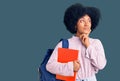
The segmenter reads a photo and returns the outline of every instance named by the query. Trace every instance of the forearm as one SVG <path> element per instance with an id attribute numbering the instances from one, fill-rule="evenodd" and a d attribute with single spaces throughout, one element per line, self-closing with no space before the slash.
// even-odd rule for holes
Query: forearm
<path id="1" fill-rule="evenodd" d="M 63 63 L 57 62 L 54 60 L 55 61 L 51 60 L 47 63 L 46 68 L 49 72 L 50 72 L 54 74 L 57 74 L 67 76 L 73 76 L 74 75 L 73 66 L 73 62 Z"/>
<path id="2" fill-rule="evenodd" d="M 46 66 L 46 69 L 50 72 L 54 74 L 56 74 L 68 76 L 73 76 L 74 75 L 73 66 L 73 62 L 63 63 L 58 62 L 58 48 L 61 47 L 61 43 L 57 45 L 52 54 Z"/>
<path id="3" fill-rule="evenodd" d="M 87 49 L 86 51 L 86 55 L 90 60 L 92 65 L 93 65 L 99 69 L 103 69 L 105 67 L 106 63 L 106 59 L 104 50 L 101 43 L 98 42 L 98 45 L 96 42 L 96 46 L 94 46 L 90 45 Z"/>

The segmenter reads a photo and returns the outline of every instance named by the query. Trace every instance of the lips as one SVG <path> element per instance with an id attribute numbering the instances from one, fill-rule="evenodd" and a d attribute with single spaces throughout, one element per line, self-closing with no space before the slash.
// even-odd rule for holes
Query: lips
<path id="1" fill-rule="evenodd" d="M 91 30 L 88 28 L 82 28 L 85 30 Z"/>

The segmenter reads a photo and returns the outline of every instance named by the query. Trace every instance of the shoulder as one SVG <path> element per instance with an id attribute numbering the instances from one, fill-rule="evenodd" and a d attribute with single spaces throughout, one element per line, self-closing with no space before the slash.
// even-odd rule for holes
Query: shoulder
<path id="1" fill-rule="evenodd" d="M 62 47 L 63 44 L 67 44 L 67 41 L 69 45 L 69 39 L 60 39 L 60 40 L 57 44 L 56 46 L 57 48 Z"/>
<path id="2" fill-rule="evenodd" d="M 93 38 L 89 38 L 90 42 L 90 43 L 94 44 L 99 43 L 101 43 L 101 40 L 99 39 Z"/>

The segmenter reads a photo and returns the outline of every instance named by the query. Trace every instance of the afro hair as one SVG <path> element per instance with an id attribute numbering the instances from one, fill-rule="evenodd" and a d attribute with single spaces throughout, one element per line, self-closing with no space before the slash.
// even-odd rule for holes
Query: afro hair
<path id="1" fill-rule="evenodd" d="M 90 23 L 92 24 L 91 29 L 93 31 L 95 29 L 99 22 L 100 17 L 100 13 L 99 9 L 98 9 L 94 7 L 85 7 L 79 3 L 75 3 L 77 4 L 74 4 L 67 8 L 64 15 L 64 23 L 66 27 L 67 30 L 73 34 L 77 32 L 76 31 L 75 27 L 79 19 L 80 18 L 87 14 L 88 15 L 90 16 L 92 22 Z"/>

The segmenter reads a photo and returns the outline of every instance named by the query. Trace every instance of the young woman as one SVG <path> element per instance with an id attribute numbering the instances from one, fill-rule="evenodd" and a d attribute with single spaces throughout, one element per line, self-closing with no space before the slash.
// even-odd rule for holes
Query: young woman
<path id="1" fill-rule="evenodd" d="M 97 26 L 99 22 L 100 17 L 100 13 L 99 9 L 98 9 L 94 7 L 86 7 L 82 5 L 79 3 L 72 5 L 66 9 L 64 17 L 64 23 L 68 31 L 72 33 L 73 35 L 72 37 L 68 39 L 69 43 L 69 47 L 70 49 L 74 49 L 79 50 L 78 59 L 67 63 L 63 63 L 57 62 L 58 52 L 58 48 L 62 47 L 62 42 L 58 43 L 53 52 L 46 66 L 47 70 L 52 73 L 54 74 L 58 74 L 66 76 L 73 76 L 75 71 L 77 72 L 76 81 L 97 81 L 96 78 L 95 74 L 100 70 L 104 68 L 106 64 L 106 59 L 104 49 L 102 44 L 100 40 L 98 39 L 94 39 L 89 37 L 89 35 Z"/>

